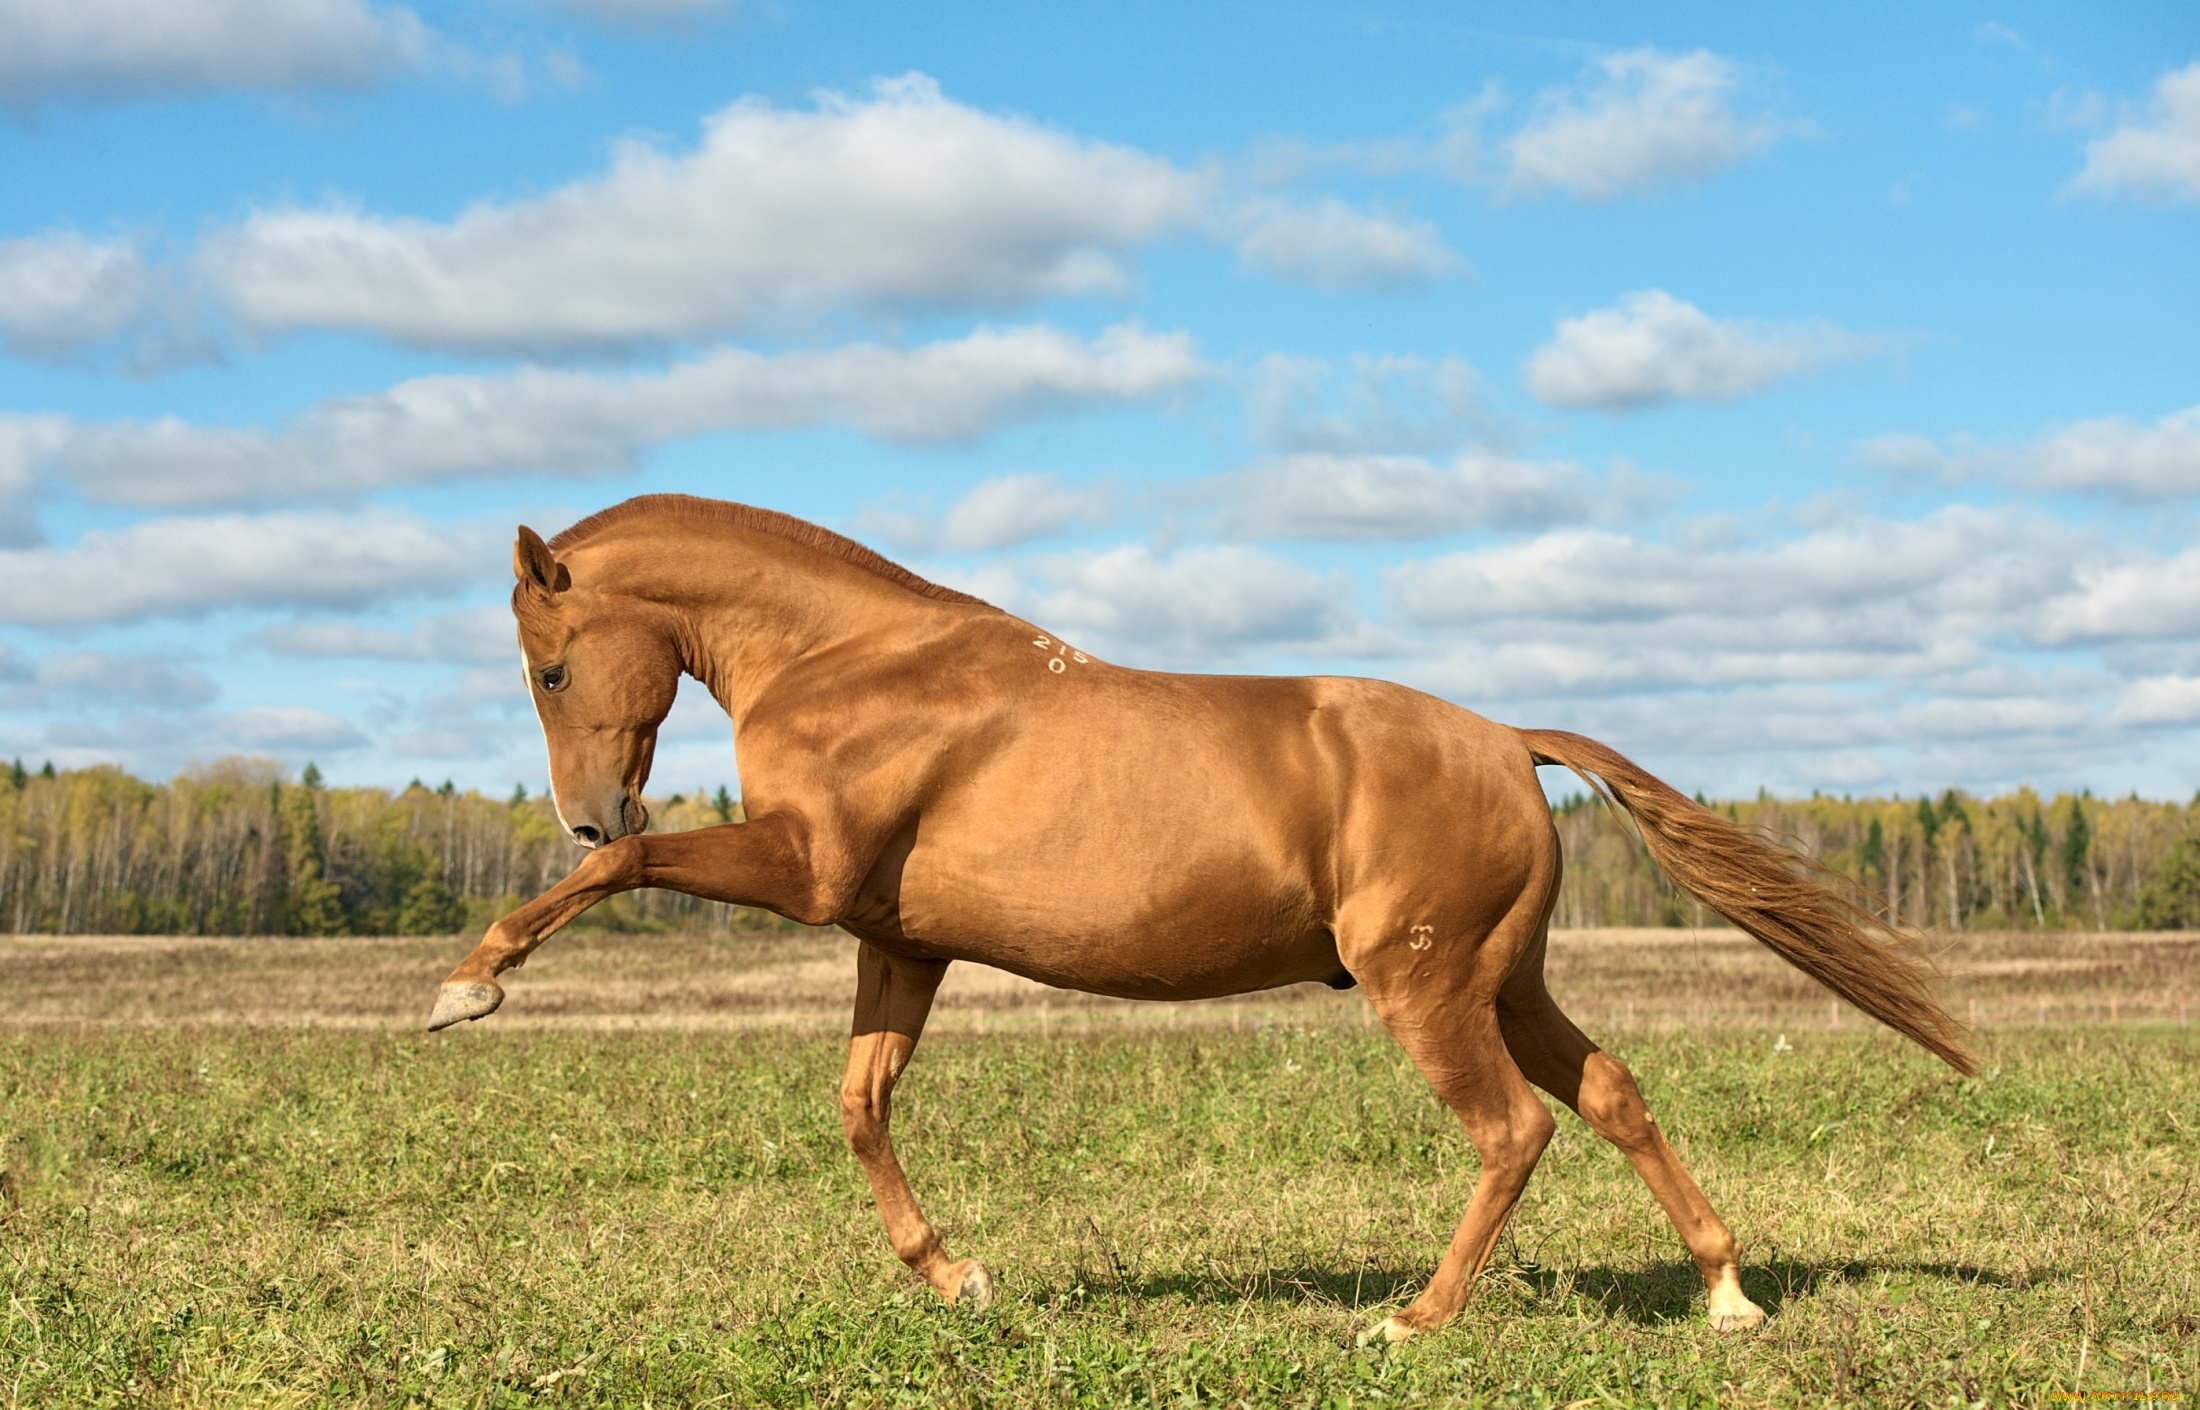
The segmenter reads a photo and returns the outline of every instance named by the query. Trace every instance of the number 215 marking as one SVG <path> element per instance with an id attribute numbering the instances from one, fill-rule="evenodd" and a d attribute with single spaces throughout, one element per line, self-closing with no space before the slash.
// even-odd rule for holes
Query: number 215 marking
<path id="1" fill-rule="evenodd" d="M 1061 674 L 1066 670 L 1065 658 L 1084 665 L 1089 659 L 1082 653 L 1069 648 L 1063 643 L 1059 643 L 1046 636 L 1041 636 L 1034 641 L 1034 645 L 1043 650 L 1052 647 L 1055 654 L 1048 659 L 1048 668 L 1052 673 Z"/>

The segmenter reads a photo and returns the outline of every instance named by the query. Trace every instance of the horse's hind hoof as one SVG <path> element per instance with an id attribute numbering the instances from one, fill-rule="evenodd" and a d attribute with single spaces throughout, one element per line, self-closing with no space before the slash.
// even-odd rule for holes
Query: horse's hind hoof
<path id="1" fill-rule="evenodd" d="M 959 1276 L 953 1278 L 953 1291 L 949 1293 L 949 1301 L 981 1309 L 990 1304 L 993 1294 L 992 1279 L 982 1263 L 974 1258 L 961 1263 Z"/>
<path id="2" fill-rule="evenodd" d="M 1713 1311 L 1709 1319 L 1712 1330 L 1716 1333 L 1726 1333 L 1752 1330 L 1762 1325 L 1766 1319 L 1766 1315 L 1762 1309 L 1745 1299 L 1739 1307 L 1726 1308 Z"/>
<path id="3" fill-rule="evenodd" d="M 495 1011 L 505 995 L 500 987 L 490 982 L 445 983 L 441 988 L 427 1025 L 428 1031 L 436 1031 L 464 1021 L 479 1019 Z"/>

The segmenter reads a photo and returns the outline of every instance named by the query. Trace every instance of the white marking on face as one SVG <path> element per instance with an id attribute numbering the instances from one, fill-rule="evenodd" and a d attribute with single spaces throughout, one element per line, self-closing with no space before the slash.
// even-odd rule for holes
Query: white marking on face
<path id="1" fill-rule="evenodd" d="M 1426 924 L 1417 924 L 1410 927 L 1409 948 L 1416 951 L 1426 951 L 1433 946 L 1433 926 Z"/>

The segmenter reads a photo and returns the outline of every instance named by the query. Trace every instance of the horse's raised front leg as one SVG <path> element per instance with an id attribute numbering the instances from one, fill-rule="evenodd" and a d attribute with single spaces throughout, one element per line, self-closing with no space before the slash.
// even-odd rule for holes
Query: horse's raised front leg
<path id="1" fill-rule="evenodd" d="M 990 1274 L 976 1258 L 950 1261 L 936 1229 L 922 1215 L 893 1149 L 889 1130 L 893 1089 L 920 1037 L 948 962 L 897 958 L 865 943 L 858 954 L 858 983 L 852 1040 L 839 1102 L 849 1143 L 868 1177 L 895 1253 L 949 1301 L 969 1301 L 981 1306 L 991 1300 Z"/>
<path id="2" fill-rule="evenodd" d="M 797 819 L 776 813 L 742 823 L 672 834 L 630 836 L 589 851 L 572 873 L 549 890 L 492 924 L 475 949 L 443 983 L 427 1026 L 432 1031 L 494 1012 L 505 996 L 495 977 L 521 964 L 534 949 L 588 908 L 609 896 L 642 887 L 659 887 L 718 901 L 762 907 L 820 923 L 831 918 L 808 865 L 805 831 Z"/>

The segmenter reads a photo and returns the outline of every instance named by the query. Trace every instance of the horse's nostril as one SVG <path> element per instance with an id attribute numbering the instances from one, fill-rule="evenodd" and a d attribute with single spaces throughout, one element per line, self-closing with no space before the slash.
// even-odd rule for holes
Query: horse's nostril
<path id="1" fill-rule="evenodd" d="M 602 841 L 602 835 L 598 829 L 589 825 L 581 825 L 573 828 L 572 833 L 576 841 L 585 846 L 594 847 Z"/>

